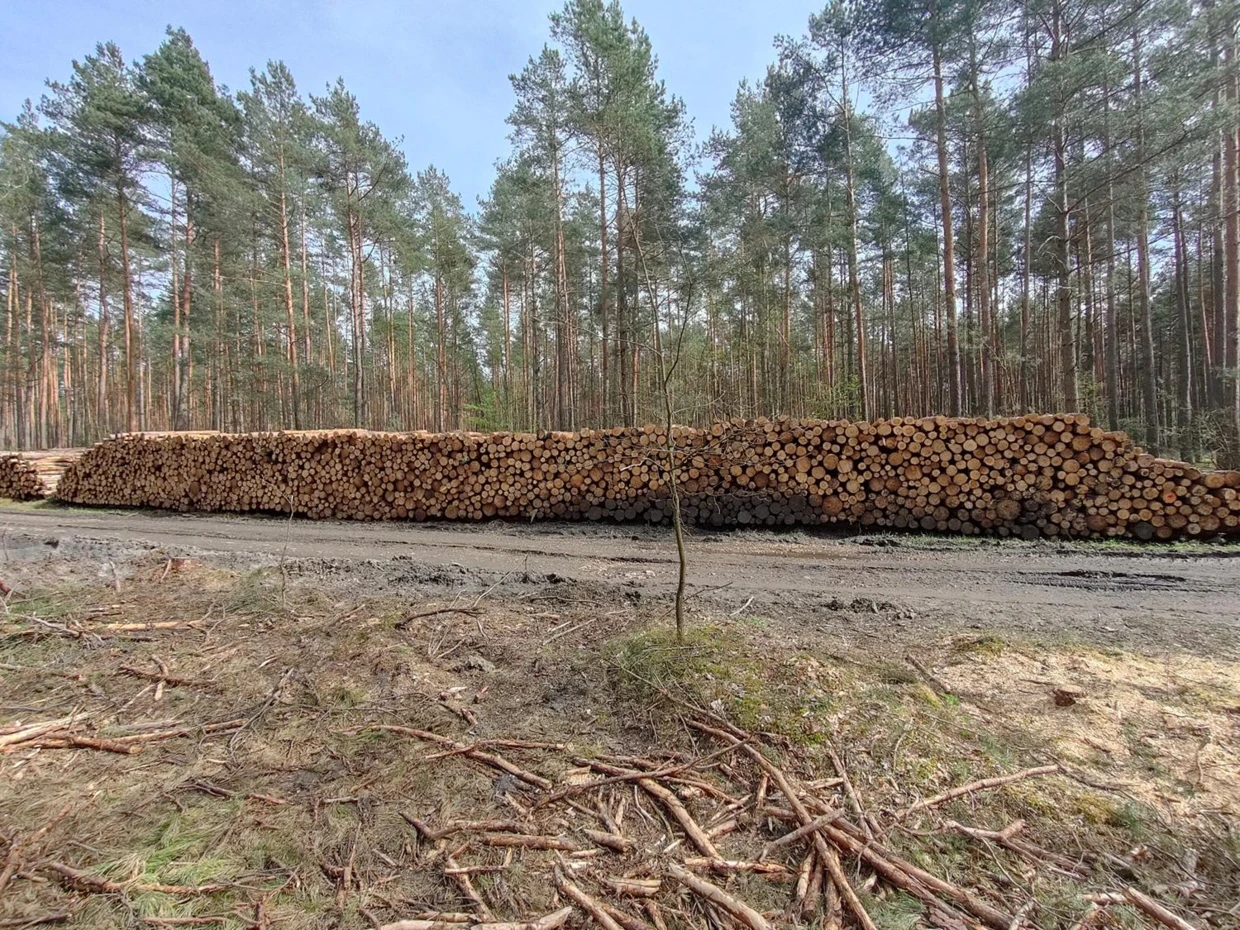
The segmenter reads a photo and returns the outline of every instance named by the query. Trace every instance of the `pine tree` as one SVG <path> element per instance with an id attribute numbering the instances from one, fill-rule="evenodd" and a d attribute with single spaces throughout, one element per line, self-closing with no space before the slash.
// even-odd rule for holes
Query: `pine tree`
<path id="1" fill-rule="evenodd" d="M 110 424 L 108 389 L 108 342 L 109 316 L 105 283 L 110 263 L 109 228 L 117 232 L 123 309 L 125 429 L 133 431 L 139 428 L 138 341 L 130 234 L 133 217 L 145 194 L 142 175 L 149 158 L 148 140 L 152 117 L 149 103 L 138 87 L 136 70 L 124 61 L 120 49 L 113 43 L 99 44 L 95 54 L 73 64 L 73 76 L 67 84 L 50 83 L 51 94 L 41 106 L 56 134 L 52 144 L 58 155 L 56 170 L 61 191 L 70 202 L 80 224 L 91 214 L 98 224 L 99 293 L 100 317 L 98 404 L 101 423 Z"/>

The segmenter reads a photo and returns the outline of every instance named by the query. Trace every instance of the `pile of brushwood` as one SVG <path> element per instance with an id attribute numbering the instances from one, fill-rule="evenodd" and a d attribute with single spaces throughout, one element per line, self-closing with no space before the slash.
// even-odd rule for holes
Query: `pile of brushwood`
<path id="1" fill-rule="evenodd" d="M 929 925 L 957 930 L 982 926 L 998 930 L 1039 925 L 1036 900 L 1013 900 L 1001 889 L 970 888 L 919 867 L 886 847 L 882 835 L 955 799 L 1020 780 L 1060 773 L 1053 764 L 959 786 L 884 819 L 866 812 L 841 763 L 837 778 L 805 783 L 775 762 L 770 744 L 706 711 L 685 719 L 686 726 L 715 748 L 692 760 L 675 753 L 649 757 L 577 757 L 559 785 L 509 760 L 497 749 L 566 753 L 565 746 L 502 740 L 464 744 L 426 731 L 393 725 L 380 728 L 443 746 L 434 758 L 460 757 L 496 771 L 496 789 L 515 810 L 513 820 L 427 822 L 407 816 L 424 845 L 425 866 L 439 869 L 474 906 L 469 913 L 426 912 L 384 926 L 382 930 L 429 930 L 440 925 L 551 928 L 567 923 L 576 907 L 604 930 L 662 930 L 669 926 L 742 926 L 757 930 L 820 918 L 829 926 L 877 927 L 861 898 L 881 885 L 916 898 Z M 546 851 L 544 863 L 566 907 L 519 922 L 497 920 L 470 877 L 510 868 L 517 849 Z M 1032 869 L 1046 869 L 1085 880 L 1107 873 L 1110 864 L 1089 856 L 1076 858 L 1039 847 L 1023 838 L 1019 820 L 996 832 L 950 821 L 936 825 L 974 841 L 980 850 L 1001 848 L 1024 858 Z M 1107 926 L 1110 906 L 1127 905 L 1158 924 L 1185 930 L 1195 925 L 1135 885 L 1118 880 L 1113 887 L 1083 896 L 1086 907 L 1075 927 Z M 592 828 L 566 829 L 565 807 L 598 821 Z M 740 875 L 749 879 L 735 887 L 728 879 Z"/>
<path id="2" fill-rule="evenodd" d="M 684 717 L 685 726 L 708 746 L 695 758 L 672 752 L 647 756 L 578 756 L 563 744 L 498 739 L 464 743 L 423 729 L 379 724 L 366 728 L 433 744 L 432 760 L 463 760 L 493 772 L 495 797 L 512 809 L 511 819 L 429 821 L 404 814 L 420 841 L 419 867 L 440 872 L 470 907 L 462 911 L 427 911 L 378 926 L 383 930 L 437 930 L 449 927 L 548 930 L 586 919 L 605 930 L 662 930 L 674 926 L 738 926 L 758 930 L 821 919 L 825 926 L 878 929 L 863 900 L 896 889 L 916 900 L 928 925 L 952 929 L 1041 927 L 1036 899 L 1016 899 L 1013 881 L 989 888 L 970 887 L 919 867 L 884 844 L 885 833 L 912 828 L 950 831 L 975 843 L 979 857 L 1001 849 L 1022 858 L 1031 869 L 1075 877 L 1097 889 L 1082 896 L 1083 910 L 1075 928 L 1118 926 L 1107 910 L 1117 905 L 1135 910 L 1152 923 L 1183 930 L 1197 926 L 1152 894 L 1114 875 L 1118 857 L 1072 856 L 1040 847 L 1022 837 L 1022 821 L 994 831 L 932 818 L 936 808 L 953 800 L 1023 779 L 1061 774 L 1057 765 L 1041 766 L 956 787 L 893 814 L 877 817 L 866 810 L 837 756 L 838 777 L 806 782 L 775 761 L 780 754 L 766 737 L 739 729 L 707 710 Z M 9 836 L 7 855 L 0 867 L 0 897 L 14 878 L 51 881 L 73 892 L 92 894 L 158 893 L 176 896 L 212 895 L 227 889 L 225 884 L 186 886 L 117 881 L 49 857 L 27 858 L 58 820 L 27 836 Z M 246 719 L 97 739 L 74 714 L 47 723 L 0 728 L 0 752 L 73 748 L 134 755 L 151 742 L 237 731 Z M 512 869 L 519 853 L 524 873 L 544 872 L 562 907 L 521 920 L 498 919 L 474 879 Z M 571 765 L 555 782 L 510 759 L 513 753 L 551 755 Z M 344 889 L 353 881 L 348 862 L 327 868 Z M 166 672 L 131 669 L 134 675 L 182 684 Z"/>

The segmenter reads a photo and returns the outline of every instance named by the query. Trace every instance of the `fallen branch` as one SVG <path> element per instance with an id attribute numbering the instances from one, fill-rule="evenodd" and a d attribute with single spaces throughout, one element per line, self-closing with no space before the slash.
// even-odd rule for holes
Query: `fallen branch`
<path id="1" fill-rule="evenodd" d="M 431 828 L 423 822 L 403 813 L 402 815 L 406 821 L 413 825 L 427 841 L 435 842 L 457 833 L 467 832 L 518 833 L 523 834 L 529 832 L 526 827 L 516 822 L 494 820 L 480 821 L 451 822 L 439 828 Z"/>
<path id="2" fill-rule="evenodd" d="M 795 830 L 768 843 L 763 849 L 758 858 L 764 860 L 769 858 L 771 852 L 784 846 L 789 845 L 814 833 L 823 827 L 832 823 L 844 815 L 842 811 L 833 811 L 799 827 Z"/>
<path id="3" fill-rule="evenodd" d="M 9 842 L 9 846 L 3 866 L 0 870 L 0 893 L 6 887 L 13 875 L 20 868 L 24 846 L 19 835 L 14 835 Z"/>
<path id="4" fill-rule="evenodd" d="M 76 869 L 60 862 L 50 861 L 43 864 L 42 868 L 52 873 L 62 885 L 73 890 L 95 893 L 160 893 L 174 895 L 196 895 L 213 894 L 226 890 L 229 886 L 221 884 L 198 886 L 180 886 L 132 882 L 116 882 L 97 875 Z"/>
<path id="5" fill-rule="evenodd" d="M 944 903 L 929 892 L 937 892 L 956 905 L 972 914 L 996 930 L 1009 930 L 1013 917 L 982 901 L 967 891 L 940 878 L 899 857 L 880 844 L 867 841 L 860 830 L 842 818 L 834 825 L 828 825 L 822 829 L 836 845 L 866 862 L 881 876 L 893 884 L 917 896 L 930 906 L 942 908 Z"/>
<path id="6" fill-rule="evenodd" d="M 85 674 L 78 672 L 66 672 L 55 669 L 9 663 L 0 663 L 0 670 L 11 671 L 21 673 L 30 673 L 51 676 L 77 682 L 85 681 Z M 1 728 L 0 732 L 7 732 Z"/>
<path id="7" fill-rule="evenodd" d="M 99 738 L 82 736 L 77 734 L 53 732 L 20 745 L 44 748 L 86 748 L 126 755 L 135 754 L 142 751 L 143 746 L 131 744 L 124 744 L 111 740 Z"/>
<path id="8" fill-rule="evenodd" d="M 739 821 L 733 817 L 707 829 L 707 836 L 713 841 L 729 834 L 737 830 L 740 826 Z"/>
<path id="9" fill-rule="evenodd" d="M 189 785 L 188 789 L 196 790 L 215 797 L 230 799 L 240 797 L 246 800 L 255 800 L 275 806 L 287 806 L 289 802 L 281 798 L 257 793 L 243 793 L 230 790 L 205 780 L 200 779 Z"/>
<path id="10" fill-rule="evenodd" d="M 560 891 L 594 919 L 604 930 L 625 930 L 600 904 L 582 890 L 566 877 L 561 869 L 557 866 L 555 870 L 555 881 Z"/>
<path id="11" fill-rule="evenodd" d="M 720 858 L 718 851 L 712 842 L 674 793 L 651 779 L 643 779 L 636 783 L 649 794 L 658 799 L 677 821 L 698 850 L 711 859 Z"/>
<path id="12" fill-rule="evenodd" d="M 770 923 L 759 913 L 743 902 L 724 891 L 717 886 L 698 877 L 672 861 L 666 866 L 669 874 L 696 894 L 721 908 L 753 930 L 772 930 Z"/>
<path id="13" fill-rule="evenodd" d="M 1103 909 L 1096 903 L 1091 903 L 1083 916 L 1072 926 L 1071 930 L 1088 930 L 1104 913 Z"/>
<path id="14" fill-rule="evenodd" d="M 605 911 L 618 923 L 626 930 L 651 930 L 650 926 L 644 921 L 627 913 L 619 908 L 607 902 L 600 902 Z"/>
<path id="15" fill-rule="evenodd" d="M 714 844 L 693 818 L 676 795 L 651 777 L 651 773 L 636 773 L 595 760 L 583 760 L 583 762 L 600 771 L 613 776 L 631 776 L 643 790 L 661 802 L 676 820 L 689 838 L 702 854 L 710 858 L 721 858 Z"/>
<path id="16" fill-rule="evenodd" d="M 439 706 L 462 719 L 471 727 L 476 727 L 478 723 L 477 715 L 466 707 L 453 705 L 445 698 L 441 698 L 436 702 Z"/>
<path id="17" fill-rule="evenodd" d="M 780 863 L 757 860 L 751 861 L 730 860 L 719 858 L 694 857 L 685 859 L 684 864 L 687 868 L 702 871 L 712 871 L 722 873 L 747 872 L 761 874 L 773 877 L 778 880 L 791 881 L 794 875 L 787 867 Z"/>
<path id="18" fill-rule="evenodd" d="M 735 751 L 736 746 L 730 745 L 704 756 L 661 768 L 656 767 L 646 771 L 636 771 L 615 767 L 606 767 L 598 759 L 575 757 L 573 761 L 578 765 L 606 772 L 610 771 L 619 773 L 595 781 L 567 786 L 540 800 L 535 807 L 543 807 L 576 794 L 587 792 L 607 785 L 635 781 L 645 778 L 658 779 L 672 777 Z"/>
<path id="19" fill-rule="evenodd" d="M 475 930 L 555 930 L 567 922 L 572 913 L 572 907 L 566 907 L 530 922 L 500 922 L 475 925 Z"/>
<path id="20" fill-rule="evenodd" d="M 905 659 L 940 693 L 946 695 L 954 695 L 953 690 L 949 687 L 914 656 L 910 654 L 906 654 Z"/>
<path id="21" fill-rule="evenodd" d="M 456 884 L 462 892 L 476 907 L 486 921 L 491 921 L 493 916 L 488 906 L 475 889 L 468 874 L 464 873 L 459 864 L 452 855 L 445 855 L 445 862 L 448 868 L 454 871 L 450 874 L 446 873 L 448 878 Z"/>
<path id="22" fill-rule="evenodd" d="M 466 757 L 507 773 L 520 780 L 541 790 L 550 790 L 553 784 L 548 780 L 519 767 L 499 756 L 484 752 L 431 732 L 413 728 L 395 725 L 372 725 L 364 729 L 375 731 L 391 732 L 451 747 Z"/>
<path id="23" fill-rule="evenodd" d="M 437 919 L 408 919 L 382 925 L 378 930 L 444 930 L 448 928 L 452 930 L 520 930 L 557 930 L 567 922 L 572 913 L 572 907 L 566 907 L 552 913 L 530 921 L 520 922 L 475 922 L 466 915 L 448 915 L 453 917 L 466 916 L 468 920 L 445 920 L 443 914 Z"/>
<path id="24" fill-rule="evenodd" d="M 457 613 L 475 616 L 481 611 L 473 607 L 454 607 L 450 606 L 430 610 L 408 615 L 394 625 L 394 629 L 404 631 L 417 620 L 450 613 Z"/>
<path id="25" fill-rule="evenodd" d="M 875 832 L 871 825 L 869 817 L 861 801 L 859 793 L 854 786 L 843 761 L 831 743 L 827 741 L 826 748 L 828 753 L 857 816 L 860 824 L 865 831 L 868 838 L 873 839 Z"/>
<path id="26" fill-rule="evenodd" d="M 455 869 L 449 868 L 444 868 L 444 874 L 449 876 L 458 875 L 493 874 L 505 871 L 507 866 L 502 864 L 500 865 L 483 865 L 463 866 Z"/>
<path id="27" fill-rule="evenodd" d="M 658 894 L 662 884 L 660 879 L 646 879 L 604 876 L 601 880 L 606 885 L 616 894 L 620 896 L 650 898 Z"/>
<path id="28" fill-rule="evenodd" d="M 600 618 L 595 616 L 570 627 L 555 632 L 543 641 L 543 646 L 546 646 L 557 640 L 580 630 L 591 625 Z"/>
<path id="29" fill-rule="evenodd" d="M 31 740 L 49 732 L 62 729 L 74 723 L 80 719 L 78 715 L 74 714 L 54 720 L 18 726 L 4 733 L 0 733 L 0 748 L 16 745 Z"/>
<path id="30" fill-rule="evenodd" d="M 1200 930 L 1196 926 L 1173 912 L 1157 901 L 1132 886 L 1125 886 L 1119 894 L 1114 892 L 1089 895 L 1085 898 L 1095 904 L 1104 904 L 1129 903 L 1160 923 L 1175 930 Z"/>
<path id="31" fill-rule="evenodd" d="M 811 919 L 817 906 L 818 897 L 822 897 L 822 911 L 824 918 L 824 927 L 837 928 L 842 925 L 842 909 L 841 898 L 833 882 L 828 879 L 825 866 L 819 864 L 816 850 L 811 850 L 809 858 L 811 870 L 806 896 L 801 911 L 803 918 L 807 920 Z"/>
<path id="32" fill-rule="evenodd" d="M 626 854 L 632 850 L 634 843 L 619 834 L 587 829 L 582 832 L 593 843 L 621 854 Z"/>
<path id="33" fill-rule="evenodd" d="M 4 864 L 0 871 L 0 893 L 2 893 L 14 874 L 18 874 L 23 862 L 24 854 L 38 844 L 40 840 L 69 815 L 75 803 L 71 801 L 63 807 L 57 815 L 23 841 L 17 833 L 11 837 Z"/>
<path id="34" fill-rule="evenodd" d="M 150 622 L 125 622 L 101 624 L 85 632 L 94 635 L 99 635 L 98 631 L 103 630 L 110 632 L 141 632 L 152 631 L 191 630 L 200 629 L 202 625 L 200 621 L 152 621 Z"/>
<path id="35" fill-rule="evenodd" d="M 812 833 L 815 847 L 831 878 L 857 920 L 865 930 L 878 930 L 865 909 L 839 863 L 838 856 L 827 843 L 823 832 L 830 827 L 824 824 Z M 746 744 L 743 748 L 784 795 L 802 825 L 808 825 L 813 819 L 782 771 L 772 764 L 762 753 L 752 746 Z M 742 738 L 729 732 L 690 720 L 690 726 L 724 741 L 739 744 Z"/>
<path id="36" fill-rule="evenodd" d="M 156 682 L 161 681 L 170 686 L 184 686 L 213 687 L 216 682 L 205 680 L 179 677 L 160 672 L 152 672 L 130 666 L 120 666 L 117 670 L 117 674 L 123 674 L 128 676 Z"/>
<path id="37" fill-rule="evenodd" d="M 436 760 L 459 755 L 464 755 L 477 750 L 492 748 L 506 748 L 557 751 L 564 751 L 567 747 L 563 744 L 503 739 L 489 739 L 477 741 L 469 744 L 457 744 L 455 748 L 442 752 L 430 754 L 424 757 L 428 760 Z"/>
<path id="38" fill-rule="evenodd" d="M 992 831 L 965 826 L 950 820 L 947 824 L 949 828 L 978 840 L 994 842 L 1025 857 L 1035 864 L 1045 862 L 1074 877 L 1081 878 L 1089 875 L 1089 869 L 1085 863 L 1045 849 L 1015 836 L 1023 826 L 1023 821 L 1017 821 L 1000 831 Z"/>
<path id="39" fill-rule="evenodd" d="M 915 812 L 931 808 L 968 794 L 987 789 L 1013 783 L 1033 777 L 1058 773 L 1061 769 L 1056 763 L 1027 769 L 1007 775 L 983 779 L 945 791 L 930 798 L 918 801 L 896 817 L 897 821 L 903 820 Z"/>
<path id="40" fill-rule="evenodd" d="M 1037 907 L 1037 898 L 1030 898 L 1027 902 L 1020 907 L 1015 914 L 1008 930 L 1020 930 L 1025 924 L 1029 916 Z"/>
<path id="41" fill-rule="evenodd" d="M 28 917 L 8 918 L 0 919 L 0 927 L 7 928 L 23 928 L 64 922 L 70 920 L 74 915 L 70 912 L 55 912 L 46 914 Z"/>
<path id="42" fill-rule="evenodd" d="M 550 836 L 538 836 L 514 834 L 495 834 L 482 836 L 482 842 L 487 845 L 498 847 L 512 847 L 545 850 L 575 851 L 579 849 L 578 845 L 568 840 Z"/>
<path id="43" fill-rule="evenodd" d="M 412 924 L 414 920 L 424 924 L 448 924 L 452 925 L 467 924 L 477 924 L 477 914 L 464 914 L 457 910 L 425 910 L 404 921 Z M 396 926 L 395 923 L 388 926 Z"/>
<path id="44" fill-rule="evenodd" d="M 204 735 L 237 729 L 242 727 L 248 722 L 244 717 L 231 720 L 209 724 L 198 725 L 148 733 L 139 733 L 120 736 L 114 738 L 114 742 L 124 744 L 155 742 L 185 736 Z"/>

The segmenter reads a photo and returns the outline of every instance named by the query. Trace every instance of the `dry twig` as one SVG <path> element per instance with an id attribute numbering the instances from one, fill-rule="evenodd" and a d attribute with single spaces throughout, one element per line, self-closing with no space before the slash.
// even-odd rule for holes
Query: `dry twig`
<path id="1" fill-rule="evenodd" d="M 550 790 L 552 783 L 546 779 L 525 770 L 497 755 L 484 752 L 431 732 L 413 728 L 395 725 L 372 725 L 364 729 L 386 732 L 415 737 L 424 741 L 450 746 L 466 757 L 502 771 L 540 790 Z"/>
<path id="2" fill-rule="evenodd" d="M 975 792 L 1016 782 L 1033 777 L 1059 773 L 1061 768 L 1056 764 L 1029 768 L 1015 773 L 983 779 L 950 789 L 932 797 L 918 801 L 897 816 L 897 821 L 903 820 L 915 812 L 937 806 L 952 800 Z"/>

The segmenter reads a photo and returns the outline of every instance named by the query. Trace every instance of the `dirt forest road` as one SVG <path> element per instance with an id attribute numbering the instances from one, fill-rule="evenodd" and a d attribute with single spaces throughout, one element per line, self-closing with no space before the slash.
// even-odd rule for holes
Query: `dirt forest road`
<path id="1" fill-rule="evenodd" d="M 835 536 L 779 531 L 695 532 L 689 536 L 691 604 L 700 613 L 767 617 L 870 638 L 913 641 L 930 631 L 989 630 L 1166 648 L 1219 649 L 1240 654 L 1240 548 L 1234 545 L 1120 546 L 904 536 Z M 675 546 L 667 528 L 586 524 L 427 524 L 318 522 L 259 516 L 189 515 L 141 511 L 90 510 L 42 504 L 0 506 L 5 562 L 74 561 L 116 571 L 116 565 L 151 555 L 194 557 L 235 568 L 283 565 L 291 574 L 358 590 L 440 596 L 497 588 L 512 594 L 538 587 L 588 592 L 602 604 L 666 598 L 676 579 Z"/>

